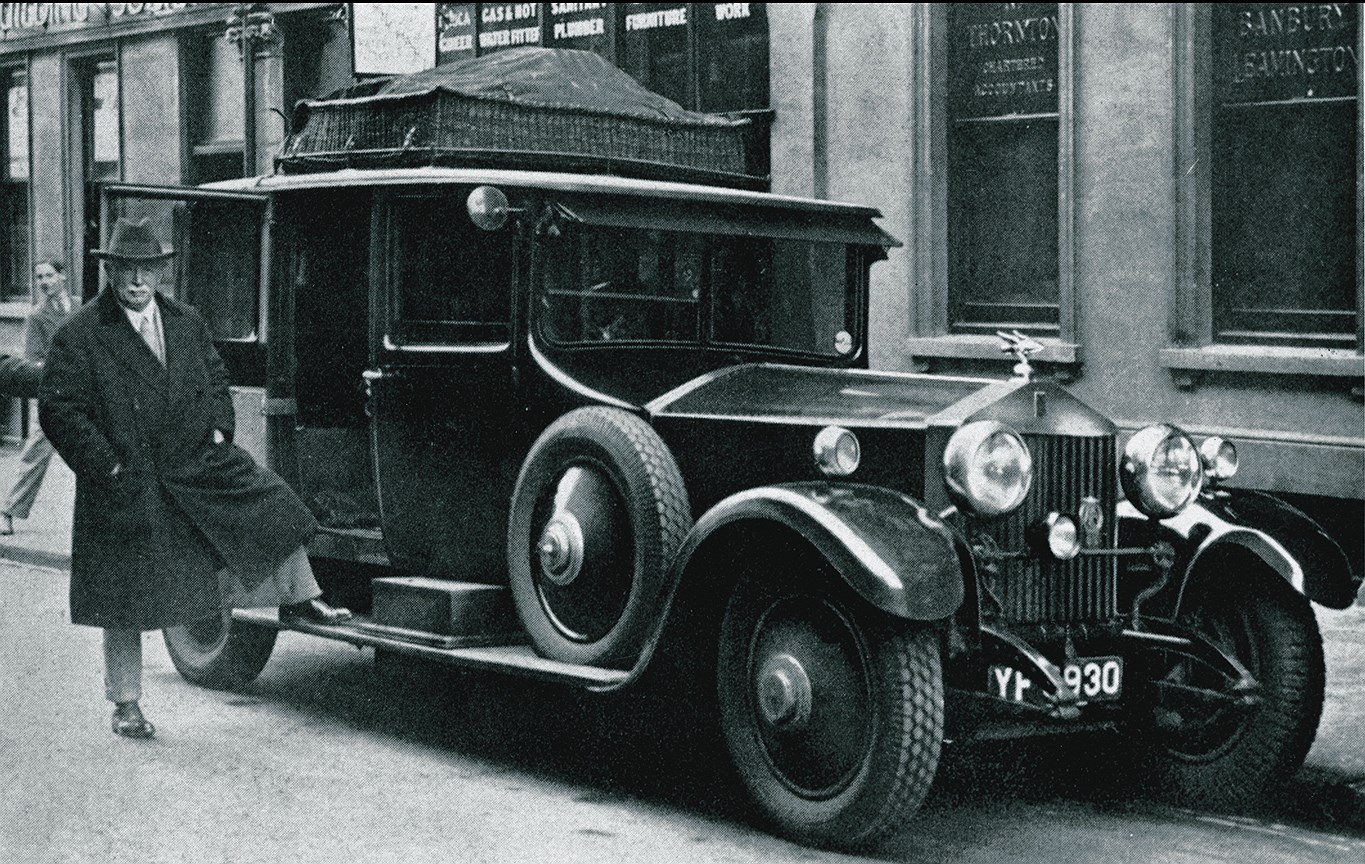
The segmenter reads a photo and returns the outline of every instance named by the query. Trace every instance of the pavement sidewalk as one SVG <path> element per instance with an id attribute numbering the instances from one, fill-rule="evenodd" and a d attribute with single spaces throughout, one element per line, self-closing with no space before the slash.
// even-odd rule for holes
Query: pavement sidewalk
<path id="1" fill-rule="evenodd" d="M 1342 612 L 1314 606 L 1324 641 L 1327 667 L 1326 699 L 1317 737 L 1304 766 L 1289 791 L 1297 800 L 1291 809 L 1303 811 L 1303 815 L 1365 831 L 1365 729 L 1365 633 L 1365 607 L 1359 599 L 1356 605 Z M 55 457 L 28 520 L 15 520 L 15 535 L 0 537 L 0 558 L 64 571 L 69 568 L 74 474 Z M 0 445 L 0 495 L 7 494 L 17 472 L 20 447 L 14 444 Z"/>

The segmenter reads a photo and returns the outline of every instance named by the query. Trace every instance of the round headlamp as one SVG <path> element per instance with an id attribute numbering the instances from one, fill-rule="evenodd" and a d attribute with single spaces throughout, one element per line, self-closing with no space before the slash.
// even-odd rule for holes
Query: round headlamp
<path id="1" fill-rule="evenodd" d="M 963 426 L 952 435 L 945 449 L 943 460 L 946 487 L 958 506 L 978 516 L 998 516 L 1016 509 L 1023 501 L 1029 490 L 1032 478 L 1032 461 L 1028 448 L 1018 433 L 995 421 L 976 421 Z"/>
<path id="2" fill-rule="evenodd" d="M 1132 436 L 1125 447 L 1120 467 L 1120 478 L 1126 497 L 1141 512 L 1154 518 L 1165 518 L 1177 514 L 1194 501 L 1203 486 L 1204 466 L 1199 452 L 1189 437 L 1179 429 L 1167 423 L 1144 427 Z"/>
<path id="3" fill-rule="evenodd" d="M 859 441 L 852 431 L 836 426 L 829 426 L 821 430 L 817 435 L 814 442 L 814 459 L 820 470 L 828 476 L 844 477 L 852 474 L 859 467 L 861 455 Z"/>
<path id="4" fill-rule="evenodd" d="M 1232 442 L 1217 436 L 1212 436 L 1205 439 L 1200 445 L 1199 450 L 1204 469 L 1208 477 L 1213 480 L 1225 480 L 1234 476 L 1238 468 L 1238 455 L 1236 447 Z"/>

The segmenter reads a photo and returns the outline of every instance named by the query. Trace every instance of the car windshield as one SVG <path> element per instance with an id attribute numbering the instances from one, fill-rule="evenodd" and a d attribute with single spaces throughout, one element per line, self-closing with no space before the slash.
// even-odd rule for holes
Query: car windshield
<path id="1" fill-rule="evenodd" d="M 572 226 L 554 243 L 539 297 L 541 334 L 559 344 L 618 342 L 708 343 L 842 357 L 852 352 L 855 312 L 850 301 L 850 255 L 844 243 L 598 226 Z"/>

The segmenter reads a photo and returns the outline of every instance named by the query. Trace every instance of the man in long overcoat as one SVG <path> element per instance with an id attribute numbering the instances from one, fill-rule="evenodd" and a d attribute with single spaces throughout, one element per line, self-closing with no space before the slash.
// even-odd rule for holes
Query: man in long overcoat
<path id="1" fill-rule="evenodd" d="M 235 421 L 225 370 L 205 323 L 194 309 L 156 291 L 166 262 L 174 252 L 163 248 L 147 223 L 117 220 L 107 250 L 91 250 L 105 261 L 109 285 L 56 332 L 38 396 L 41 428 L 76 475 L 70 593 L 72 622 L 104 628 L 106 697 L 115 704 L 113 731 L 129 737 L 151 737 L 155 730 L 141 714 L 141 632 L 192 623 L 223 613 L 220 569 L 232 570 L 241 586 L 251 589 L 283 568 L 290 571 L 281 613 L 334 624 L 350 614 L 323 604 L 302 548 L 317 528 L 311 513 L 282 480 L 232 444 Z"/>

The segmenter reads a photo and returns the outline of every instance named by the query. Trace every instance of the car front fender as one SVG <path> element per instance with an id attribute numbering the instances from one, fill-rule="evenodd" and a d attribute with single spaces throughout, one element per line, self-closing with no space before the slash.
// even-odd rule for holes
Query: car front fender
<path id="1" fill-rule="evenodd" d="M 1199 564 L 1213 552 L 1233 544 L 1251 552 L 1306 597 L 1328 608 L 1345 609 L 1353 603 L 1360 586 L 1360 575 L 1354 574 L 1348 557 L 1341 548 L 1312 518 L 1270 494 L 1246 490 L 1220 490 L 1218 497 L 1201 499 L 1176 515 L 1160 522 L 1163 532 L 1180 539 L 1185 549 L 1175 571 L 1181 586 L 1177 612 Z M 1121 501 L 1118 514 L 1122 521 L 1147 520 L 1131 504 Z"/>
<path id="2" fill-rule="evenodd" d="M 737 493 L 717 503 L 698 520 L 683 546 L 675 564 L 675 573 L 686 571 L 688 561 L 719 530 L 745 521 L 782 525 L 809 542 L 851 588 L 872 605 L 892 615 L 911 620 L 938 620 L 952 615 L 962 603 L 964 592 L 963 575 L 951 530 L 920 503 L 906 495 L 883 487 L 819 482 L 806 482 L 758 487 Z"/>

